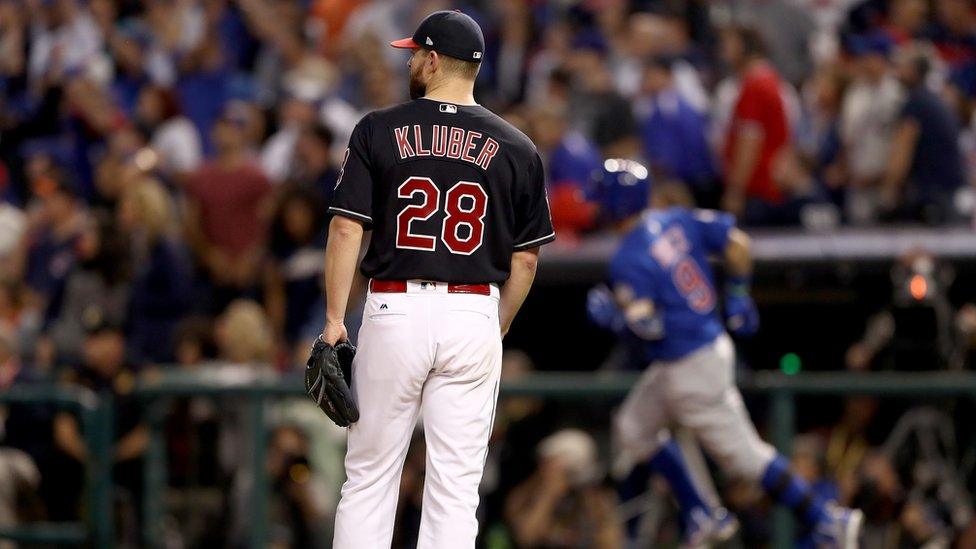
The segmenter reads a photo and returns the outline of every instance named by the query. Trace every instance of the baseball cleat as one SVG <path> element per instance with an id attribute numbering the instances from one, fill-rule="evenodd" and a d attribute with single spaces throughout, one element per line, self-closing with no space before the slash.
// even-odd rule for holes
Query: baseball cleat
<path id="1" fill-rule="evenodd" d="M 859 540 L 864 521 L 864 516 L 862 511 L 858 509 L 851 509 L 838 506 L 834 506 L 829 510 L 830 516 L 815 527 L 813 534 L 817 547 L 825 549 L 857 549 L 859 545 Z"/>
<path id="2" fill-rule="evenodd" d="M 692 510 L 681 547 L 683 549 L 702 549 L 710 547 L 714 544 L 728 541 L 738 532 L 739 524 L 737 519 L 723 507 L 718 507 L 709 513 L 702 509 Z"/>

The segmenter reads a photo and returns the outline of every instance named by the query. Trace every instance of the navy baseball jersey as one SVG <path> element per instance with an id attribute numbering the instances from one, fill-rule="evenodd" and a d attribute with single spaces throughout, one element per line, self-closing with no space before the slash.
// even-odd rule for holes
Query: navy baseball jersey
<path id="1" fill-rule="evenodd" d="M 713 341 L 725 330 L 718 314 L 714 275 L 707 258 L 724 252 L 735 219 L 730 215 L 709 210 L 688 210 L 681 207 L 646 212 L 637 227 L 626 236 L 611 261 L 609 276 L 615 294 L 622 303 L 628 323 L 638 333 L 642 323 L 650 321 L 652 306 L 654 321 L 664 324 L 659 339 L 641 339 L 639 344 L 645 364 L 655 360 L 676 360 Z"/>
<path id="2" fill-rule="evenodd" d="M 353 132 L 329 212 L 361 221 L 373 233 L 361 269 L 366 277 L 390 280 L 428 279 L 452 283 L 499 283 L 508 279 L 512 252 L 539 246 L 555 239 L 546 195 L 542 162 L 533 143 L 523 134 L 481 105 L 465 106 L 419 98 L 391 108 L 370 113 L 361 120 Z"/>

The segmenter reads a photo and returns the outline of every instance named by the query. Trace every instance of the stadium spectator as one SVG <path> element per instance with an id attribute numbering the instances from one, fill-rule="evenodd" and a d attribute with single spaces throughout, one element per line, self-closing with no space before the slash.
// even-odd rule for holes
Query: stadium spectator
<path id="1" fill-rule="evenodd" d="M 11 277 L 4 279 L 0 279 L 0 344 L 8 346 L 7 351 L 12 355 L 6 360 L 14 360 L 13 364 L 17 364 L 17 368 L 9 368 L 13 370 L 20 370 L 26 354 L 22 350 L 35 346 L 41 327 L 41 313 L 30 303 L 31 298 L 25 284 L 19 278 Z M 8 383 L 12 381 L 13 377 L 7 376 Z"/>
<path id="2" fill-rule="evenodd" d="M 237 101 L 228 104 L 213 133 L 217 157 L 203 166 L 189 178 L 186 190 L 189 199 L 185 219 L 188 242 L 202 265 L 214 292 L 217 310 L 234 298 L 252 292 L 257 284 L 264 252 L 268 202 L 271 188 L 267 178 L 250 157 L 248 131 L 253 125 L 251 108 Z"/>
<path id="3" fill-rule="evenodd" d="M 127 365 L 125 354 L 126 344 L 121 327 L 110 324 L 103 319 L 91 319 L 86 326 L 88 332 L 83 343 L 83 358 L 78 368 L 65 371 L 64 377 L 67 382 L 85 387 L 100 395 L 110 397 L 113 407 L 115 441 L 111 458 L 114 464 L 113 477 L 117 490 L 121 491 L 128 503 L 128 513 L 134 513 L 131 507 L 139 505 L 142 487 L 142 467 L 141 458 L 149 442 L 149 431 L 142 422 L 139 403 L 131 394 L 135 381 L 134 373 Z M 58 449 L 72 461 L 65 464 L 66 469 L 60 473 L 63 483 L 60 487 L 65 504 L 77 505 L 83 477 L 82 466 L 90 460 L 89 449 L 82 437 L 79 419 L 67 411 L 55 414 L 53 426 L 54 440 Z"/>
<path id="4" fill-rule="evenodd" d="M 673 73 L 673 66 L 676 60 L 670 57 L 657 56 L 645 65 L 642 90 L 644 96 L 639 98 L 635 106 L 638 116 L 644 155 L 656 177 L 680 179 L 695 193 L 698 204 L 703 207 L 714 207 L 718 205 L 719 186 L 718 175 L 707 139 L 707 120 L 677 88 Z"/>
<path id="5" fill-rule="evenodd" d="M 168 450 L 168 466 L 171 484 L 182 487 L 218 487 L 221 477 L 218 465 L 218 450 L 217 446 L 219 427 L 216 417 L 216 407 L 213 400 L 203 397 L 192 397 L 174 400 L 166 421 L 166 446 Z M 199 316 L 191 316 L 180 321 L 173 331 L 172 342 L 177 366 L 185 371 L 200 370 L 217 357 L 217 350 L 214 340 L 212 319 Z"/>
<path id="6" fill-rule="evenodd" d="M 532 111 L 529 123 L 537 147 L 545 162 L 550 205 L 554 227 L 568 238 L 573 238 L 577 233 L 592 228 L 595 221 L 596 208 L 587 201 L 587 193 L 594 173 L 602 168 L 602 158 L 596 146 L 582 133 L 567 127 L 565 107 L 555 103 Z"/>
<path id="7" fill-rule="evenodd" d="M 798 153 L 805 164 L 810 166 L 814 176 L 820 181 L 831 200 L 839 204 L 843 204 L 843 193 L 847 179 L 840 133 L 843 99 L 847 93 L 848 81 L 838 64 L 822 66 L 811 78 L 804 90 L 806 118 L 798 144 Z"/>
<path id="8" fill-rule="evenodd" d="M 723 31 L 721 37 L 721 51 L 723 60 L 733 69 L 740 80 L 740 90 L 734 106 L 723 149 L 725 165 L 725 189 L 721 203 L 724 210 L 741 216 L 745 223 L 760 224 L 766 221 L 771 211 L 784 202 L 783 192 L 775 183 L 771 174 L 773 160 L 783 149 L 791 146 L 789 124 L 779 76 L 766 58 L 762 39 L 756 30 L 745 27 L 730 27 Z"/>
<path id="9" fill-rule="evenodd" d="M 196 170 L 202 162 L 202 147 L 200 137 L 196 127 L 183 115 L 172 90 L 155 86 L 145 86 L 139 95 L 134 116 L 136 124 L 146 137 L 152 150 L 158 156 L 157 167 L 160 174 L 169 180 L 182 183 L 186 176 Z"/>
<path id="10" fill-rule="evenodd" d="M 103 155 L 94 168 L 94 182 L 97 195 L 90 200 L 94 208 L 112 210 L 124 189 L 142 175 L 143 169 L 150 167 L 146 165 L 140 166 L 139 162 L 146 162 L 139 155 L 146 143 L 144 138 L 136 128 L 126 124 L 105 138 L 106 146 Z"/>
<path id="11" fill-rule="evenodd" d="M 288 179 L 296 184 L 316 190 L 320 196 L 324 199 L 326 204 L 330 202 L 332 194 L 338 182 L 339 168 L 334 161 L 332 151 L 335 140 L 332 131 L 326 126 L 319 123 L 304 129 L 298 137 L 295 149 L 295 157 Z"/>
<path id="12" fill-rule="evenodd" d="M 909 42 L 922 34 L 928 22 L 929 6 L 925 0 L 893 0 L 887 7 L 887 17 L 882 26 L 885 32 L 899 45 Z"/>
<path id="13" fill-rule="evenodd" d="M 65 116 L 59 122 L 66 124 L 68 141 L 71 147 L 70 168 L 77 187 L 79 196 L 87 200 L 98 199 L 97 191 L 94 187 L 92 160 L 108 138 L 128 125 L 125 114 L 115 102 L 110 92 L 103 83 L 90 76 L 72 76 L 65 81 L 63 88 Z"/>
<path id="14" fill-rule="evenodd" d="M 68 176 L 61 169 L 51 169 L 34 175 L 32 185 L 35 198 L 29 208 L 29 229 L 26 235 L 27 245 L 25 280 L 30 288 L 37 296 L 46 312 L 45 319 L 50 321 L 60 309 L 59 295 L 65 280 L 77 260 L 76 246 L 88 222 L 87 215 Z"/>
<path id="15" fill-rule="evenodd" d="M 15 334 L 9 327 L 0 325 L 0 390 L 8 390 L 15 381 L 22 381 L 25 376 L 20 375 L 23 367 L 19 354 L 19 350 Z M 2 422 L 0 422 L 0 439 L 1 441 L 4 433 L 4 427 Z M 0 307 L 4 306 L 3 299 L 3 295 L 0 293 Z M 0 407 L 0 419 L 4 410 Z"/>
<path id="16" fill-rule="evenodd" d="M 86 327 L 94 323 L 106 323 L 120 327 L 125 326 L 128 319 L 128 307 L 130 292 L 127 244 L 110 219 L 101 218 L 96 224 L 88 226 L 77 243 L 78 262 L 67 277 L 60 300 L 60 306 L 50 327 L 49 334 L 54 344 L 59 361 L 68 364 L 77 363 L 82 357 L 83 344 L 86 338 Z"/>
<path id="17" fill-rule="evenodd" d="M 0 528 L 9 529 L 14 527 L 19 523 L 26 522 L 40 514 L 38 508 L 40 503 L 37 498 L 37 492 L 40 482 L 40 473 L 30 456 L 22 451 L 10 448 L 0 447 Z M 17 545 L 12 542 L 0 542 L 0 549 L 16 549 Z"/>
<path id="18" fill-rule="evenodd" d="M 607 39 L 594 30 L 582 30 L 573 40 L 573 48 L 566 63 L 574 80 L 569 104 L 571 119 L 585 133 L 590 136 L 605 157 L 632 158 L 639 154 L 640 146 L 637 137 L 636 125 L 629 101 L 614 88 L 608 62 L 609 45 Z"/>
<path id="19" fill-rule="evenodd" d="M 882 191 L 881 204 L 886 213 L 896 219 L 919 221 L 936 224 L 954 220 L 957 215 L 953 203 L 956 191 L 965 183 L 964 167 L 959 147 L 960 127 L 954 113 L 942 99 L 928 88 L 926 80 L 935 61 L 931 46 L 912 44 L 904 47 L 898 54 L 896 63 L 899 77 L 908 90 L 908 96 L 899 116 L 890 151 L 890 158 L 881 186 Z"/>
<path id="20" fill-rule="evenodd" d="M 527 480 L 512 490 L 506 503 L 505 515 L 516 544 L 521 547 L 558 547 L 565 548 L 582 546 L 604 549 L 620 547 L 623 543 L 622 525 L 616 515 L 616 498 L 612 491 L 599 485 L 601 475 L 595 442 L 590 435 L 576 429 L 565 429 L 555 433 L 540 442 L 537 448 L 538 464 L 536 472 Z"/>
<path id="21" fill-rule="evenodd" d="M 974 13 L 972 3 L 967 0 L 937 0 L 934 4 L 935 22 L 930 33 L 942 59 L 954 68 L 960 68 L 972 65 L 976 60 L 976 13 Z"/>
<path id="22" fill-rule="evenodd" d="M 324 265 L 323 261 L 327 232 L 325 206 L 316 188 L 291 186 L 283 189 L 271 222 L 270 254 L 271 258 L 266 267 L 265 303 L 278 340 L 289 345 L 296 343 L 302 330 L 315 315 L 315 308 L 323 306 L 321 295 Z"/>
<path id="23" fill-rule="evenodd" d="M 890 157 L 890 148 L 895 128 L 895 123 L 905 98 L 905 93 L 889 66 L 888 58 L 893 46 L 891 39 L 881 32 L 866 36 L 851 37 L 849 48 L 853 57 L 852 71 L 857 75 L 844 95 L 840 124 L 840 131 L 843 147 L 843 154 L 847 170 L 848 188 L 846 198 L 847 218 L 852 222 L 862 224 L 876 220 L 880 184 Z"/>
<path id="24" fill-rule="evenodd" d="M 49 87 L 58 85 L 67 74 L 81 74 L 99 69 L 98 64 L 104 60 L 101 54 L 103 39 L 101 32 L 87 7 L 75 0 L 56 0 L 42 3 L 34 14 L 35 21 L 30 37 L 28 68 L 31 86 L 37 92 L 41 93 Z"/>
<path id="25" fill-rule="evenodd" d="M 187 369 L 195 367 L 217 358 L 217 349 L 213 332 L 213 323 L 208 317 L 190 316 L 182 320 L 175 329 L 173 337 L 174 353 L 176 357 L 176 364 Z"/>
<path id="26" fill-rule="evenodd" d="M 286 180 L 295 169 L 296 157 L 298 142 L 308 129 L 316 123 L 318 113 L 313 103 L 297 97 L 290 97 L 283 100 L 278 113 L 278 121 L 279 129 L 268 139 L 261 152 L 261 167 L 272 183 L 280 183 Z"/>
<path id="27" fill-rule="evenodd" d="M 253 301 L 241 299 L 231 302 L 217 320 L 215 327 L 215 339 L 218 351 L 218 358 L 230 364 L 266 367 L 272 358 L 273 346 L 273 333 L 268 319 L 262 307 Z"/>
<path id="28" fill-rule="evenodd" d="M 312 469 L 309 457 L 310 441 L 300 427 L 289 425 L 279 425 L 270 432 L 265 468 L 273 488 L 269 500 L 271 535 L 269 541 L 270 547 L 321 547 L 328 538 L 328 513 L 320 506 L 324 496 L 317 492 L 319 483 L 315 481 L 316 471 Z M 249 477 L 239 474 L 232 492 L 233 526 L 232 540 L 245 545 L 249 534 L 251 486 Z"/>
<path id="29" fill-rule="evenodd" d="M 879 450 L 867 455 L 859 472 L 857 490 L 853 501 L 863 509 L 867 517 L 863 543 L 867 546 L 881 546 L 890 545 L 896 540 L 903 540 L 906 545 L 914 547 L 946 547 L 950 545 L 951 534 L 939 513 L 922 494 L 915 493 L 910 486 L 905 486 L 889 456 Z"/>
<path id="30" fill-rule="evenodd" d="M 19 279 L 23 276 L 21 262 L 23 253 L 24 235 L 27 230 L 27 217 L 22 209 L 9 203 L 0 203 L 0 277 L 4 278 Z"/>
<path id="31" fill-rule="evenodd" d="M 105 32 L 111 58 L 115 63 L 114 71 L 115 75 L 111 87 L 115 101 L 128 116 L 135 111 L 141 89 L 155 81 L 172 80 L 174 70 L 168 57 L 157 58 L 157 74 L 152 74 L 150 60 L 152 41 L 152 35 L 142 21 L 129 18 L 111 27 Z M 94 5 L 110 5 L 107 1 Z"/>
<path id="32" fill-rule="evenodd" d="M 815 26 L 810 14 L 797 5 L 797 2 L 786 0 L 736 0 L 728 3 L 734 4 L 734 17 L 742 21 L 748 21 L 760 34 L 770 60 L 784 80 L 794 85 L 799 85 L 812 70 L 811 44 Z"/>
<path id="33" fill-rule="evenodd" d="M 530 396 L 502 396 L 498 404 L 481 489 L 485 499 L 485 528 L 491 528 L 504 520 L 505 499 L 512 490 L 531 476 L 535 457 L 534 453 L 540 441 L 553 432 L 558 416 L 553 403 Z M 510 350 L 503 353 L 501 383 L 517 382 L 533 372 L 534 366 L 530 357 L 522 351 Z"/>
<path id="34" fill-rule="evenodd" d="M 615 70 L 615 80 L 619 89 L 629 98 L 639 94 L 646 77 L 644 67 L 647 62 L 656 58 L 669 59 L 674 86 L 683 99 L 698 112 L 706 113 L 710 105 L 709 91 L 705 88 L 699 69 L 692 63 L 700 61 L 703 53 L 691 39 L 686 19 L 674 13 L 664 9 L 662 13 L 635 12 L 629 16 L 627 24 L 627 58 L 618 61 Z"/>
<path id="35" fill-rule="evenodd" d="M 130 235 L 131 279 L 131 296 L 128 306 L 128 340 L 134 360 L 158 363 L 172 362 L 175 358 L 173 333 L 177 324 L 191 306 L 192 298 L 192 265 L 188 249 L 175 232 L 177 228 L 174 222 L 175 208 L 167 191 L 158 181 L 144 178 L 132 184 L 124 191 L 116 212 L 117 221 L 121 229 Z"/>

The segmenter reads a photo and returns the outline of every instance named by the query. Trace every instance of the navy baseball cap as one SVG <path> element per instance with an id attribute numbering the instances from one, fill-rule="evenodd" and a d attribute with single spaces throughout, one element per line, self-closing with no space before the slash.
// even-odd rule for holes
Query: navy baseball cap
<path id="1" fill-rule="evenodd" d="M 436 11 L 426 17 L 420 24 L 412 37 L 394 41 L 389 44 L 393 47 L 411 49 L 423 48 L 435 51 L 441 54 L 466 61 L 480 62 L 484 54 L 485 48 L 484 36 L 480 27 L 471 17 L 456 10 Z"/>

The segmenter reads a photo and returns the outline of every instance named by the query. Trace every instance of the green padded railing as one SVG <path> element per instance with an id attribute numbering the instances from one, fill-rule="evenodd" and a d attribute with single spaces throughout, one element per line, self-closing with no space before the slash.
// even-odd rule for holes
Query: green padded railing
<path id="1" fill-rule="evenodd" d="M 46 523 L 25 525 L 14 528 L 0 529 L 0 539 L 8 539 L 22 544 L 71 545 L 87 545 L 98 548 L 107 548 L 113 546 L 112 485 L 111 468 L 112 464 L 113 426 L 111 403 L 100 399 L 93 392 L 80 387 L 59 385 L 32 384 L 28 385 L 16 385 L 0 394 L 0 404 L 50 405 L 75 412 L 79 415 L 90 458 L 86 471 L 85 497 L 86 523 Z"/>
<path id="2" fill-rule="evenodd" d="M 254 494 L 268 493 L 269 483 L 264 466 L 267 440 L 266 405 L 268 400 L 305 395 L 299 376 L 276 377 L 267 373 L 247 376 L 216 376 L 207 371 L 193 372 L 174 370 L 141 380 L 134 392 L 146 405 L 151 441 L 146 455 L 143 542 L 148 547 L 161 545 L 166 483 L 166 451 L 162 428 L 170 399 L 196 396 L 209 398 L 232 396 L 242 398 L 249 405 L 249 428 L 254 437 L 247 465 L 252 478 Z M 770 396 L 769 420 L 772 441 L 783 453 L 789 454 L 795 433 L 795 397 L 802 395 L 840 396 L 857 394 L 907 397 L 942 397 L 953 396 L 976 397 L 976 373 L 959 372 L 889 373 L 816 372 L 789 376 L 776 372 L 759 372 L 739 377 L 738 383 L 744 393 Z M 27 386 L 0 393 L 0 401 L 51 402 L 82 407 L 86 434 L 91 448 L 101 448 L 104 454 L 91 469 L 97 473 L 89 478 L 88 509 L 101 511 L 88 514 L 88 528 L 98 547 L 108 546 L 112 523 L 107 515 L 110 486 L 104 486 L 111 455 L 111 421 L 110 408 L 89 393 L 56 387 Z M 599 399 L 611 401 L 621 399 L 637 381 L 639 374 L 631 372 L 594 373 L 547 372 L 531 374 L 513 383 L 502 384 L 502 396 L 532 395 L 555 399 Z M 251 547 L 265 547 L 268 532 L 267 497 L 250 497 Z M 787 512 L 778 509 L 774 525 L 774 547 L 785 549 L 792 546 L 792 519 Z M 82 534 L 69 528 L 60 533 L 77 542 Z M 30 537 L 32 529 L 22 531 L 23 539 L 46 539 Z M 108 444 L 97 438 L 108 433 Z"/>

